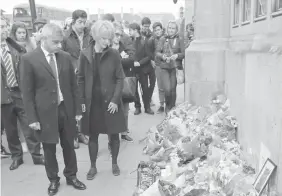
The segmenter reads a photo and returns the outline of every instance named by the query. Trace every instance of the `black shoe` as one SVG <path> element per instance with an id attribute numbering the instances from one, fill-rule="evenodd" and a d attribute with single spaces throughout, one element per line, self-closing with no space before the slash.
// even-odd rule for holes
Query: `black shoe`
<path id="1" fill-rule="evenodd" d="M 154 111 L 150 108 L 146 109 L 145 108 L 145 113 L 152 115 L 154 115 Z"/>
<path id="2" fill-rule="evenodd" d="M 75 140 L 74 138 L 74 147 L 75 149 L 79 149 L 80 145 L 79 147 L 79 144 L 77 137 Z"/>
<path id="3" fill-rule="evenodd" d="M 48 189 L 48 194 L 49 196 L 53 196 L 53 195 L 57 194 L 60 184 L 60 182 L 58 181 L 52 181 L 49 186 Z"/>
<path id="4" fill-rule="evenodd" d="M 88 145 L 89 141 L 88 139 L 84 134 L 80 133 L 78 137 L 79 144 L 80 143 L 84 143 L 82 144 Z"/>
<path id="5" fill-rule="evenodd" d="M 67 185 L 71 185 L 72 186 L 76 189 L 81 190 L 85 190 L 86 188 L 85 184 L 80 181 L 76 178 L 72 178 L 74 179 L 66 179 Z"/>
<path id="6" fill-rule="evenodd" d="M 134 111 L 134 115 L 138 115 L 141 114 L 141 108 L 136 108 L 135 113 Z"/>
<path id="7" fill-rule="evenodd" d="M 133 142 L 133 139 L 127 135 L 121 135 L 121 139 L 125 140 L 129 142 Z"/>
<path id="8" fill-rule="evenodd" d="M 120 170 L 118 165 L 116 164 L 112 164 L 112 172 L 114 176 L 119 176 L 120 174 Z"/>
<path id="9" fill-rule="evenodd" d="M 3 148 L 5 147 L 1 145 L 1 158 L 9 158 L 11 155 L 11 153 L 7 152 L 5 148 Z"/>
<path id="10" fill-rule="evenodd" d="M 10 166 L 10 170 L 14 170 L 18 168 L 19 166 L 23 164 L 23 159 L 21 158 L 22 159 L 13 160 L 12 164 Z"/>
<path id="11" fill-rule="evenodd" d="M 160 106 L 158 110 L 157 111 L 158 114 L 163 113 L 165 109 L 164 110 L 164 106 Z"/>
<path id="12" fill-rule="evenodd" d="M 45 165 L 45 160 L 43 156 L 39 158 L 33 158 L 33 161 L 35 165 Z"/>
<path id="13" fill-rule="evenodd" d="M 97 168 L 95 167 L 91 167 L 87 174 L 87 180 L 93 180 L 95 177 L 97 173 Z"/>

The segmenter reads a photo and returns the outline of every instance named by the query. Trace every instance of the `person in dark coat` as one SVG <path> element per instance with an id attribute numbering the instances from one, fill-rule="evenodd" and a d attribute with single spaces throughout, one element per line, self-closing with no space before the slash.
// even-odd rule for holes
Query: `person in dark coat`
<path id="1" fill-rule="evenodd" d="M 29 121 L 29 126 L 34 129 L 36 134 L 42 143 L 45 157 L 45 167 L 48 178 L 51 182 L 48 191 L 49 195 L 53 195 L 57 193 L 60 184 L 58 174 L 59 169 L 56 154 L 56 144 L 60 143 L 63 150 L 63 154 L 65 166 L 64 173 L 68 185 L 72 185 L 76 189 L 82 190 L 87 189 L 85 185 L 77 179 L 76 175 L 77 171 L 77 163 L 73 140 L 74 140 L 76 121 L 80 120 L 82 116 L 76 114 L 79 107 L 77 94 L 77 85 L 73 66 L 70 55 L 60 49 L 63 38 L 63 33 L 60 27 L 54 24 L 46 24 L 42 30 L 42 38 L 40 47 L 22 57 L 22 63 L 20 71 L 21 77 L 21 85 L 23 101 Z"/>
<path id="2" fill-rule="evenodd" d="M 154 114 L 154 111 L 152 110 L 150 105 L 151 101 L 151 92 L 150 88 L 149 79 L 151 74 L 155 75 L 156 74 L 151 71 L 155 71 L 154 70 L 151 63 L 152 56 L 151 52 L 151 48 L 149 46 L 147 38 L 141 35 L 141 30 L 140 25 L 136 23 L 132 23 L 129 27 L 130 33 L 133 39 L 133 44 L 135 49 L 134 62 L 134 70 L 136 74 L 136 76 L 138 80 L 136 87 L 136 98 L 135 105 L 136 111 L 135 109 L 134 115 L 139 115 L 141 112 L 141 104 L 138 91 L 138 83 L 140 83 L 142 91 L 142 98 L 144 106 L 145 112 L 146 113 L 152 115 Z"/>
<path id="3" fill-rule="evenodd" d="M 121 61 L 126 78 L 127 77 L 133 77 L 135 76 L 134 69 L 134 53 L 121 42 L 121 38 L 123 34 L 123 28 L 121 24 L 117 22 L 113 23 L 115 29 L 115 33 L 113 41 L 112 48 L 116 49 L 119 53 L 121 58 Z M 125 117 L 126 129 L 121 135 L 121 139 L 131 142 L 133 139 L 127 135 L 129 131 L 128 124 L 129 102 L 130 103 L 135 101 L 135 99 L 122 98 L 123 104 L 124 113 Z"/>
<path id="4" fill-rule="evenodd" d="M 77 70 L 78 66 L 78 60 L 80 53 L 83 49 L 87 48 L 89 44 L 92 39 L 88 28 L 86 28 L 87 17 L 87 13 L 83 10 L 75 10 L 72 14 L 72 22 L 70 27 L 66 33 L 65 34 L 62 44 L 62 50 L 70 54 L 72 58 L 72 63 L 74 66 L 74 70 Z M 79 148 L 79 142 L 88 145 L 88 139 L 82 134 L 80 129 L 77 129 L 77 134 L 75 138 L 74 143 L 76 149 Z"/>
<path id="5" fill-rule="evenodd" d="M 110 47 L 109 46 L 114 36 L 114 28 L 112 23 L 108 21 L 104 21 L 98 20 L 92 27 L 91 32 L 94 40 L 87 49 L 83 50 L 80 57 L 78 72 L 78 83 L 82 106 L 86 110 L 82 110 L 85 112 L 82 122 L 82 130 L 84 134 L 89 135 L 89 151 L 91 166 L 86 178 L 92 181 L 97 173 L 96 162 L 98 150 L 98 140 L 99 134 L 108 134 L 110 138 L 110 143 L 112 155 L 112 171 L 115 176 L 119 175 L 120 171 L 117 160 L 120 145 L 119 134 L 126 130 L 125 120 L 122 102 L 122 94 L 124 78 L 125 78 L 120 57 L 118 51 Z"/>
<path id="6" fill-rule="evenodd" d="M 26 140 L 28 144 L 28 148 L 32 156 L 34 164 L 39 165 L 44 165 L 44 157 L 40 153 L 40 144 L 39 140 L 35 137 L 34 132 L 28 125 L 26 113 L 23 106 L 22 93 L 20 88 L 19 67 L 21 55 L 27 51 L 23 47 L 19 45 L 12 39 L 7 35 L 7 26 L 6 21 L 1 19 L 1 120 L 3 120 L 3 124 L 5 129 L 9 148 L 12 155 L 12 163 L 9 170 L 14 170 L 18 168 L 23 162 L 23 150 L 19 139 L 18 128 L 18 122 L 19 122 Z"/>

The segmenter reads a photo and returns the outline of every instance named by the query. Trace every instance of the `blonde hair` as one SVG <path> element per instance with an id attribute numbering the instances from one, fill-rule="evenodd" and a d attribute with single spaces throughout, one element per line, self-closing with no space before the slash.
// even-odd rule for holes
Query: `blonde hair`
<path id="1" fill-rule="evenodd" d="M 113 24 L 111 22 L 103 20 L 97 20 L 93 25 L 91 29 L 91 33 L 94 40 L 96 41 L 103 36 L 105 36 L 105 35 L 111 40 L 113 40 L 114 36 L 114 32 L 115 30 Z"/>
<path id="2" fill-rule="evenodd" d="M 167 25 L 167 30 L 168 32 L 168 28 L 170 24 L 175 24 L 176 28 L 176 33 L 174 34 L 177 34 L 179 30 L 178 23 L 174 20 L 170 21 L 169 21 Z"/>

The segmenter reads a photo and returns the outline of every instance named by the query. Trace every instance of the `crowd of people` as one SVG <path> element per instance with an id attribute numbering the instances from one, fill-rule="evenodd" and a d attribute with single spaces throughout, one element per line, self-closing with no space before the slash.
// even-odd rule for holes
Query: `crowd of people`
<path id="1" fill-rule="evenodd" d="M 153 92 L 157 82 L 160 103 L 157 113 L 168 113 L 176 105 L 177 69 L 182 70 L 183 66 L 185 43 L 183 37 L 179 34 L 180 28 L 178 21 L 170 21 L 165 29 L 159 21 L 152 24 L 149 18 L 145 17 L 138 23 L 134 22 L 130 24 L 116 21 L 112 14 L 105 14 L 102 19 L 92 22 L 87 21 L 87 13 L 82 10 L 74 10 L 71 18 L 67 18 L 63 29 L 56 25 L 42 20 L 35 21 L 36 32 L 30 37 L 24 22 L 15 22 L 9 30 L 6 21 L 1 18 L 1 135 L 5 132 L 10 153 L 5 149 L 1 141 L 1 157 L 12 157 L 10 170 L 14 170 L 23 164 L 23 152 L 27 149 L 30 153 L 35 165 L 44 165 L 50 184 L 48 188 L 48 195 L 55 195 L 58 191 L 60 184 L 59 172 L 56 154 L 56 144 L 60 143 L 63 150 L 63 156 L 65 165 L 64 174 L 67 183 L 77 189 L 83 190 L 87 187 L 75 176 L 78 170 L 75 149 L 79 148 L 79 142 L 89 146 L 90 168 L 87 177 L 88 181 L 94 179 L 97 173 L 96 163 L 99 145 L 98 140 L 100 134 L 107 134 L 109 139 L 108 147 L 112 156 L 112 173 L 116 176 L 121 175 L 117 160 L 120 146 L 120 138 L 130 142 L 134 140 L 129 135 L 128 121 L 129 103 L 135 103 L 135 110 L 134 115 L 142 114 L 142 104 L 147 115 L 154 115 L 152 98 Z M 129 98 L 123 96 L 124 82 L 127 77 L 136 78 L 134 97 Z"/>

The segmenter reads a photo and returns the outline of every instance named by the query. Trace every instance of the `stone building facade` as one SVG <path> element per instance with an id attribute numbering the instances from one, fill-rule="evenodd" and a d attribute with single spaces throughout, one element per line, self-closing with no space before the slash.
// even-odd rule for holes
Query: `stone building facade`
<path id="1" fill-rule="evenodd" d="M 277 171 L 271 182 L 272 187 L 275 187 L 282 194 L 282 0 L 194 0 L 193 3 L 195 19 L 195 39 L 186 51 L 185 62 L 185 99 L 190 102 L 199 105 L 207 105 L 212 96 L 216 92 L 223 92 L 230 98 L 232 115 L 236 116 L 239 122 L 239 129 L 238 138 L 244 150 L 258 171 L 266 157 L 272 159 L 277 166 Z M 186 11 L 192 9 L 187 5 L 191 4 L 191 0 L 186 0 Z"/>

